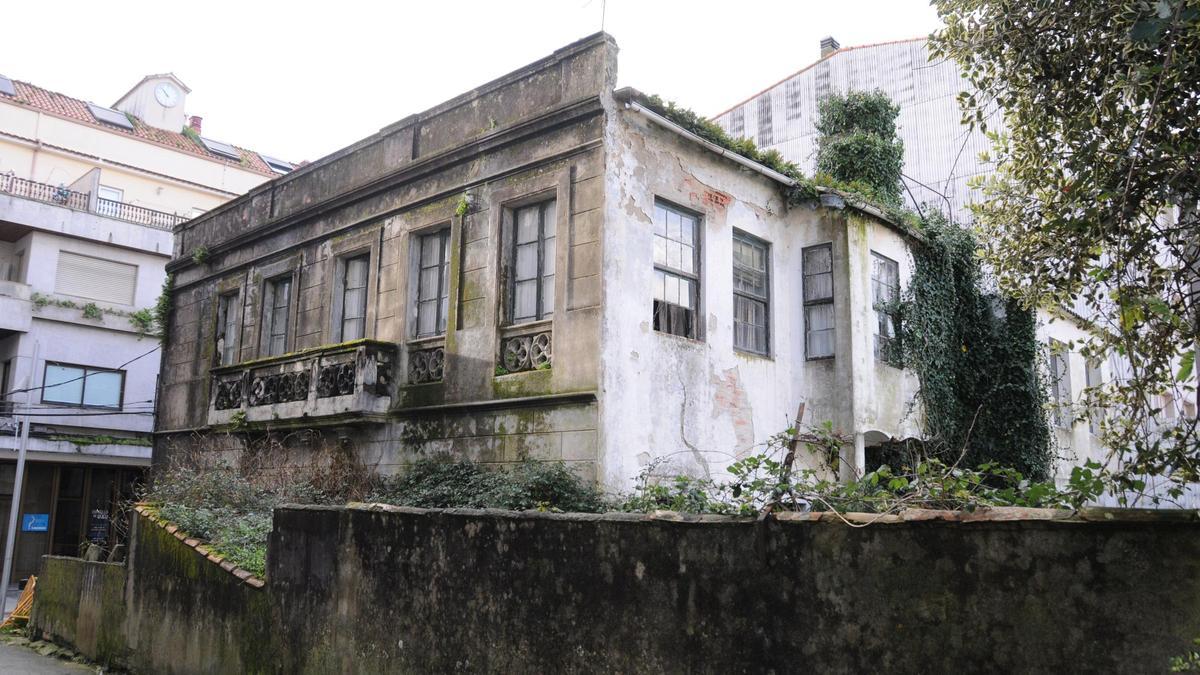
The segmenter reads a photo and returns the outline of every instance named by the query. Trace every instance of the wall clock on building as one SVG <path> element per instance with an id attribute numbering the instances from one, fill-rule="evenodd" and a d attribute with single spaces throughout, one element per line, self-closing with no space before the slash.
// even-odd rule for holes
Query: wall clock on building
<path id="1" fill-rule="evenodd" d="M 157 86 L 155 90 L 155 98 L 161 105 L 167 108 L 175 107 L 179 100 L 179 91 L 172 85 L 168 83 L 164 83 Z"/>

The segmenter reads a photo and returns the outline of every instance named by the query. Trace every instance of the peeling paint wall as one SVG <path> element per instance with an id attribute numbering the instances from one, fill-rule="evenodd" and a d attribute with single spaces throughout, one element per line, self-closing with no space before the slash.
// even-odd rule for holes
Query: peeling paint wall
<path id="1" fill-rule="evenodd" d="M 876 249 L 900 263 L 902 283 L 912 275 L 905 239 L 887 225 L 850 210 L 785 206 L 779 184 L 667 131 L 613 102 L 606 129 L 607 156 L 604 245 L 605 291 L 602 328 L 601 471 L 607 484 L 623 487 L 652 462 L 701 477 L 720 473 L 730 462 L 760 448 L 770 436 L 787 428 L 802 402 L 806 404 L 804 424 L 830 423 L 848 439 L 871 431 L 889 436 L 914 436 L 919 413 L 911 404 L 917 383 L 911 375 L 874 361 L 869 254 Z M 652 213 L 657 198 L 700 214 L 700 334 L 695 340 L 656 332 L 652 323 L 654 270 Z M 736 229 L 770 243 L 770 354 L 765 356 L 735 350 L 733 332 L 732 236 Z M 833 245 L 836 340 L 836 358 L 806 361 L 802 296 L 802 250 L 825 242 Z M 807 455 L 800 460 L 809 468 L 824 470 L 821 459 Z M 854 462 L 853 443 L 848 441 L 844 459 Z"/>

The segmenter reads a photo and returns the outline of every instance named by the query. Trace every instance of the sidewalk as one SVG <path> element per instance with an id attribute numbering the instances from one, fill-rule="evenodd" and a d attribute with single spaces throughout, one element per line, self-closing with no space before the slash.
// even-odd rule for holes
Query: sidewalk
<path id="1" fill-rule="evenodd" d="M 81 675 L 89 673 L 93 674 L 99 672 L 96 668 L 73 663 L 48 656 L 44 656 L 23 645 L 0 641 L 0 673 L 7 673 L 27 675 Z"/>

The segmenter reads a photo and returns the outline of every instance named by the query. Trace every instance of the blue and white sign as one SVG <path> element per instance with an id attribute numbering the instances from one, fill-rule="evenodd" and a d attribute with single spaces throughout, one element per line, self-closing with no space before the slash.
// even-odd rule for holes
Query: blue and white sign
<path id="1" fill-rule="evenodd" d="M 49 524 L 50 514 L 24 514 L 22 520 L 22 531 L 27 532 L 47 532 Z"/>

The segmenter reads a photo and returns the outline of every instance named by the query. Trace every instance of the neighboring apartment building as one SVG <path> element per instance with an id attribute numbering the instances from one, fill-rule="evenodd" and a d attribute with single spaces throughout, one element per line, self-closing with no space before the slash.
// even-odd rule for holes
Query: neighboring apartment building
<path id="1" fill-rule="evenodd" d="M 749 137 L 761 148 L 776 150 L 810 175 L 815 171 L 818 135 L 815 127 L 820 100 L 828 95 L 856 90 L 883 90 L 900 108 L 896 131 L 904 144 L 904 198 L 911 209 L 927 204 L 950 214 L 958 222 L 969 222 L 972 218 L 968 205 L 981 195 L 969 187 L 970 180 L 991 175 L 995 166 L 979 158 L 991 145 L 983 131 L 963 125 L 957 94 L 970 88 L 954 61 L 930 57 L 926 37 L 842 49 L 834 38 L 825 38 L 821 42 L 819 60 L 712 118 L 733 137 Z M 1090 459 L 1104 462 L 1107 454 L 1098 437 L 1096 421 L 1074 422 L 1073 404 L 1077 410 L 1085 388 L 1111 380 L 1121 367 L 1115 358 L 1103 363 L 1090 363 L 1067 345 L 1087 337 L 1076 314 L 1088 312 L 1082 305 L 1073 311 L 1039 312 L 1038 339 L 1047 347 L 1046 372 L 1052 409 L 1050 416 L 1059 455 L 1058 478 L 1065 481 L 1072 467 Z M 1002 126 L 1002 117 L 994 111 L 988 118 L 992 129 Z M 1182 403 L 1194 414 L 1194 400 Z"/>
<path id="2" fill-rule="evenodd" d="M 597 34 L 282 177 L 181 226 L 169 270 L 176 276 L 174 307 L 158 409 L 155 462 L 196 447 L 238 455 L 246 438 L 271 431 L 299 457 L 333 446 L 350 449 L 367 465 L 390 473 L 419 458 L 440 455 L 491 463 L 560 458 L 613 488 L 626 488 L 643 468 L 660 459 L 695 474 L 715 474 L 789 425 L 803 402 L 806 424 L 829 420 L 846 434 L 842 469 L 863 470 L 867 446 L 918 432 L 915 377 L 879 358 L 891 331 L 873 307 L 897 295 L 912 273 L 908 247 L 916 235 L 872 210 L 848 206 L 837 196 L 790 209 L 783 198 L 789 178 L 707 143 L 648 109 L 631 89 L 614 92 L 617 47 L 608 35 Z M 288 431 L 320 429 L 325 443 Z M 822 457 L 804 456 L 804 465 L 828 470 Z M 189 254 L 199 248 L 209 253 L 201 262 Z"/>
<path id="3" fill-rule="evenodd" d="M 142 335 L 134 313 L 154 306 L 161 291 L 177 225 L 291 169 L 292 165 L 202 137 L 199 118 L 184 119 L 188 88 L 172 74 L 146 76 L 109 108 L 0 76 L 0 399 L 0 541 L 8 521 L 21 413 L 33 413 L 14 579 L 33 573 L 42 554 L 78 554 L 81 541 L 109 542 L 111 504 L 148 465 L 160 358 L 156 337 Z"/>

